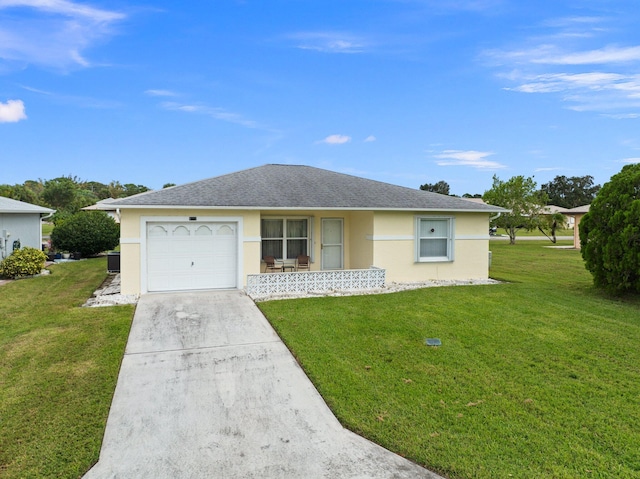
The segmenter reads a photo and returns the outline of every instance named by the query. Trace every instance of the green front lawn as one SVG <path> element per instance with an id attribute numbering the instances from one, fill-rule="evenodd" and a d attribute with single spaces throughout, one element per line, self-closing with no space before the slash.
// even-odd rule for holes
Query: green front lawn
<path id="1" fill-rule="evenodd" d="M 432 288 L 385 295 L 317 298 L 266 302 L 259 304 L 342 423 L 350 429 L 437 472 L 451 478 L 640 478 L 640 300 L 609 298 L 595 290 L 578 251 L 545 248 L 549 242 L 524 242 L 513 245 L 492 241 L 493 261 L 491 276 L 509 282 L 499 285 Z M 427 347 L 424 338 L 441 338 L 442 347 Z"/>
<path id="2" fill-rule="evenodd" d="M 529 230 L 523 229 L 519 229 L 517 233 L 516 237 L 521 236 L 529 236 L 544 237 L 543 233 L 537 229 Z M 568 236 L 573 237 L 574 233 L 574 229 L 558 229 L 556 232 L 556 237 L 564 236 Z M 496 235 L 501 236 L 499 235 L 509 236 L 506 230 L 502 228 L 498 228 Z M 546 234 L 550 235 L 549 230 Z"/>
<path id="3" fill-rule="evenodd" d="M 48 237 L 49 237 L 54 227 L 54 225 L 53 223 L 43 222 L 42 225 L 42 235 Z"/>
<path id="4" fill-rule="evenodd" d="M 52 275 L 15 281 L 0 287 L 0 478 L 80 477 L 97 461 L 105 425 L 134 310 L 132 306 L 85 308 L 80 307 L 106 277 L 106 259 L 100 258 L 51 266 Z"/>

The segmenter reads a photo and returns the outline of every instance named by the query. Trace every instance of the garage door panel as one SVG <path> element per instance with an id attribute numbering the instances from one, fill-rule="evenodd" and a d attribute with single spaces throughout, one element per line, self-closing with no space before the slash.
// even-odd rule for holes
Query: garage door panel
<path id="1" fill-rule="evenodd" d="M 237 287 L 237 270 L 238 266 L 237 247 L 237 229 L 235 223 L 175 223 L 165 222 L 163 223 L 148 223 L 147 228 L 147 282 L 149 291 L 163 291 L 201 289 L 232 288 Z"/>

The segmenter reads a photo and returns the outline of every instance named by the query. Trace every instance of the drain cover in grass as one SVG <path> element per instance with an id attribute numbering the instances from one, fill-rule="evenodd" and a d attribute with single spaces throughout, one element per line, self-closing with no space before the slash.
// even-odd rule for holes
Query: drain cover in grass
<path id="1" fill-rule="evenodd" d="M 427 338 L 425 341 L 426 345 L 431 346 L 441 346 L 441 340 L 438 338 Z"/>

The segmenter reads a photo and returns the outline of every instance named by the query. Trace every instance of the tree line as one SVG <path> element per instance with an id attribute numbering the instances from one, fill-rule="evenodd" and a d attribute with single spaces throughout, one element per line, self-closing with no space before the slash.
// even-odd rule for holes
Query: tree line
<path id="1" fill-rule="evenodd" d="M 539 191 L 546 194 L 545 205 L 554 205 L 568 209 L 589 204 L 591 203 L 600 189 L 600 185 L 595 185 L 592 175 L 567 177 L 563 175 L 559 175 L 549 182 L 542 185 Z M 427 183 L 420 186 L 419 189 L 446 195 L 450 195 L 450 187 L 447 182 L 442 180 L 432 184 Z M 464 198 L 483 198 L 483 194 L 476 193 L 474 194 L 466 193 L 461 196 Z M 533 178 L 529 180 L 533 183 Z"/>
<path id="2" fill-rule="evenodd" d="M 122 184 L 118 181 L 112 181 L 108 184 L 92 181 L 85 181 L 73 176 L 63 176 L 48 180 L 28 180 L 21 184 L 10 185 L 6 184 L 0 184 L 0 196 L 51 208 L 56 210 L 54 220 L 69 216 L 79 211 L 83 208 L 94 204 L 101 200 L 112 198 L 121 198 L 148 191 L 149 187 L 130 183 Z"/>
<path id="3" fill-rule="evenodd" d="M 505 229 L 512 244 L 516 242 L 516 234 L 521 229 L 533 230 L 537 229 L 554 243 L 556 242 L 556 231 L 566 225 L 566 218 L 560 213 L 549 210 L 546 206 L 553 205 L 568 209 L 589 204 L 593 201 L 601 187 L 595 184 L 591 175 L 570 177 L 562 176 L 557 176 L 551 181 L 544 184 L 538 189 L 537 184 L 533 179 L 522 176 L 515 176 L 504 182 L 494 175 L 492 187 L 483 194 L 464 194 L 463 198 L 481 198 L 487 203 L 509 209 L 509 213 L 503 213 L 492 220 L 492 226 Z M 449 195 L 449 185 L 443 180 L 436 183 L 421 185 L 419 189 Z"/>

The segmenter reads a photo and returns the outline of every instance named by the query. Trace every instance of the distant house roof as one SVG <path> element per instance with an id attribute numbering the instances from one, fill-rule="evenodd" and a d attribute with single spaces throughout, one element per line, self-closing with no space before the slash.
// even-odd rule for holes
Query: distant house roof
<path id="1" fill-rule="evenodd" d="M 55 210 L 48 208 L 4 197 L 0 197 L 0 213 L 35 213 L 54 213 Z"/>
<path id="2" fill-rule="evenodd" d="M 105 198 L 107 199 L 100 200 L 95 203 L 95 204 L 82 208 L 84 210 L 106 210 L 108 211 L 115 210 L 115 207 L 110 207 L 109 204 L 116 200 L 112 198 Z"/>
<path id="3" fill-rule="evenodd" d="M 542 213 L 545 214 L 551 214 L 560 213 L 564 214 L 568 211 L 566 208 L 554 205 L 547 205 L 542 209 Z"/>
<path id="4" fill-rule="evenodd" d="M 476 203 L 481 204 L 486 204 L 482 198 L 474 198 L 462 197 L 462 199 Z"/>
<path id="5" fill-rule="evenodd" d="M 589 212 L 590 206 L 591 205 L 584 205 L 569 209 L 568 208 L 565 212 L 565 213 L 570 215 L 575 214 L 585 214 Z"/>
<path id="6" fill-rule="evenodd" d="M 491 213 L 507 211 L 501 207 L 471 202 L 465 199 L 390 184 L 308 166 L 270 164 L 191 183 L 143 193 L 109 202 L 109 208 L 164 207 L 187 207 L 191 208 L 208 207 L 254 209 L 299 209 L 412 210 L 481 212 Z"/>

